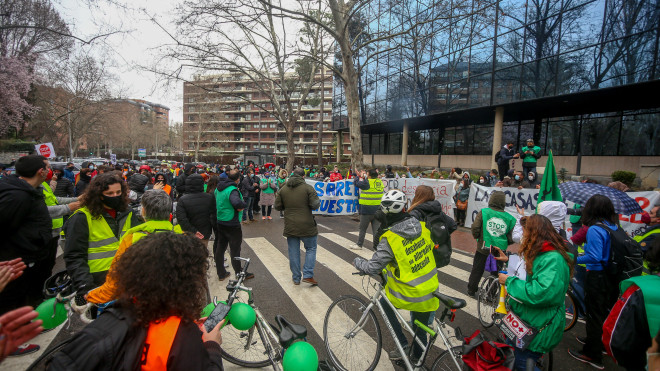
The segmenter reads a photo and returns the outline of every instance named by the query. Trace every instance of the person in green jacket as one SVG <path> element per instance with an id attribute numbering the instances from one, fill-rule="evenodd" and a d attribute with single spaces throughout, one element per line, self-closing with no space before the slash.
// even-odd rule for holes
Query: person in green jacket
<path id="1" fill-rule="evenodd" d="M 520 152 L 520 158 L 523 159 L 523 173 L 527 175 L 530 171 L 536 173 L 537 160 L 541 157 L 540 150 L 542 149 L 534 144 L 534 140 L 530 138 L 527 141 L 527 146 L 523 147 Z"/>
<path id="2" fill-rule="evenodd" d="M 524 238 L 519 252 L 525 261 L 527 277 L 523 280 L 503 273 L 499 273 L 499 282 L 505 286 L 509 296 L 508 303 L 512 312 L 528 325 L 534 328 L 537 334 L 525 350 L 521 350 L 514 343 L 515 355 L 514 370 L 526 370 L 526 363 L 529 358 L 536 360 L 556 347 L 562 339 L 565 323 L 565 295 L 567 291 L 573 266 L 573 258 L 568 252 L 567 246 L 548 218 L 541 215 L 536 214 L 527 218 L 524 228 Z"/>
<path id="3" fill-rule="evenodd" d="M 277 179 L 277 189 L 278 191 L 282 189 L 286 183 L 286 182 L 288 178 L 288 174 L 287 170 L 282 168 L 279 171 Z M 283 219 L 284 217 L 283 211 L 280 211 L 280 218 Z"/>

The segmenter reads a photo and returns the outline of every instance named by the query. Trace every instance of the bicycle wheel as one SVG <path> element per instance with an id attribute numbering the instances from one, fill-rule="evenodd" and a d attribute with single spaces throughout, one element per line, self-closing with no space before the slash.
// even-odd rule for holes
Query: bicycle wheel
<path id="1" fill-rule="evenodd" d="M 442 352 L 435 360 L 431 369 L 433 371 L 442 371 L 457 370 L 462 371 L 465 367 L 462 358 L 462 346 L 455 346 L 448 350 Z M 457 369 L 456 364 L 452 358 L 453 357 L 457 361 L 460 368 Z"/>
<path id="2" fill-rule="evenodd" d="M 50 348 L 45 350 L 43 354 L 41 355 L 29 365 L 26 371 L 38 371 L 45 370 L 53 357 L 59 351 L 71 342 L 75 338 L 72 335 L 71 337 L 61 342 Z"/>
<path id="3" fill-rule="evenodd" d="M 494 276 L 488 276 L 482 280 L 480 287 L 477 293 L 477 308 L 479 321 L 485 328 L 489 328 L 494 324 L 493 315 L 499 303 L 500 285 Z"/>
<path id="4" fill-rule="evenodd" d="M 258 368 L 265 367 L 271 364 L 265 348 L 263 336 L 267 336 L 266 331 L 260 330 L 259 317 L 253 327 L 248 330 L 242 331 L 237 329 L 230 325 L 223 328 L 222 333 L 223 341 L 221 347 L 221 356 L 229 362 L 243 367 L 252 368 Z"/>
<path id="5" fill-rule="evenodd" d="M 564 331 L 567 331 L 574 327 L 577 321 L 579 314 L 579 308 L 575 305 L 575 300 L 571 294 L 567 293 L 565 297 L 565 309 L 566 315 L 565 313 L 566 321 Z"/>
<path id="6" fill-rule="evenodd" d="M 369 312 L 363 313 L 368 305 L 360 298 L 353 296 L 341 296 L 333 302 L 326 313 L 323 330 L 323 337 L 326 349 L 332 363 L 339 369 L 352 371 L 373 370 L 378 363 L 381 351 L 382 341 L 380 329 L 377 319 L 372 308 Z M 364 314 L 366 315 L 360 328 L 353 329 Z"/>

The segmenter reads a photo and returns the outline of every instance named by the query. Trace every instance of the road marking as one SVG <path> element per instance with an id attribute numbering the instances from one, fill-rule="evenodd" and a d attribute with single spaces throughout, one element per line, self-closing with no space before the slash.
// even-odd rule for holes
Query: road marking
<path id="1" fill-rule="evenodd" d="M 330 228 L 322 224 L 318 223 L 317 224 L 317 225 L 328 230 L 332 230 L 332 228 Z"/>
<path id="2" fill-rule="evenodd" d="M 259 258 L 303 315 L 309 322 L 320 337 L 323 338 L 323 324 L 325 315 L 332 301 L 319 287 L 305 287 L 303 283 L 299 286 L 295 286 L 291 279 L 291 272 L 289 268 L 289 260 L 274 246 L 269 241 L 262 237 L 248 238 L 244 240 L 253 251 L 259 253 Z M 377 369 L 394 369 L 387 356 L 387 352 L 382 351 Z M 364 342 L 369 346 L 373 346 L 374 340 L 367 336 L 359 340 Z"/>
<path id="3" fill-rule="evenodd" d="M 372 250 L 363 248 L 359 250 L 350 249 L 348 246 L 355 243 L 346 238 L 337 234 L 333 233 L 320 233 L 319 235 L 329 240 L 353 253 L 358 255 L 363 258 L 369 260 L 373 255 L 374 251 Z"/>

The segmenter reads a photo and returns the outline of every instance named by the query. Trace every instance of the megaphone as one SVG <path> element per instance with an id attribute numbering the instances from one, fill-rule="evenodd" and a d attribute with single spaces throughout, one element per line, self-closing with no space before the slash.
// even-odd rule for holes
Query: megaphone
<path id="1" fill-rule="evenodd" d="M 499 299 L 499 304 L 495 311 L 497 313 L 503 314 L 506 315 L 507 313 L 505 302 L 505 300 L 507 295 L 507 291 L 505 285 L 501 285 L 501 287 Z"/>

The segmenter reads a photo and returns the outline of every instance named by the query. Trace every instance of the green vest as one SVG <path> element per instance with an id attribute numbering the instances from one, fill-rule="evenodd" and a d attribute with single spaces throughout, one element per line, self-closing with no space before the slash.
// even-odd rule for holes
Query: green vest
<path id="1" fill-rule="evenodd" d="M 175 233 L 182 234 L 183 232 L 180 225 L 173 226 L 171 222 L 167 221 L 146 221 L 145 223 L 141 224 L 130 229 L 126 231 L 126 235 L 132 235 L 132 244 L 134 244 L 142 238 L 152 233 L 171 231 Z"/>
<path id="2" fill-rule="evenodd" d="M 282 178 L 278 177 L 277 179 L 277 183 L 278 189 L 281 189 L 285 184 L 287 180 L 286 178 Z"/>
<path id="3" fill-rule="evenodd" d="M 527 151 L 532 150 L 533 151 L 535 155 L 539 153 L 541 149 L 539 146 L 529 147 L 526 146 L 521 149 L 523 153 Z M 530 156 L 525 156 L 524 160 L 523 158 L 523 163 L 536 163 L 537 161 L 536 157 Z"/>
<path id="4" fill-rule="evenodd" d="M 379 178 L 373 179 L 369 179 L 369 190 L 360 190 L 359 201 L 359 205 L 365 205 L 376 206 L 380 205 L 381 201 L 384 191 L 384 187 L 382 182 Z"/>
<path id="5" fill-rule="evenodd" d="M 641 289 L 644 300 L 645 309 L 651 337 L 654 338 L 660 329 L 660 277 L 656 275 L 648 275 L 635 277 L 625 280 L 620 283 L 620 287 L 621 293 L 625 292 L 633 283 Z"/>
<path id="6" fill-rule="evenodd" d="M 58 205 L 57 199 L 53 192 L 51 188 L 46 182 L 42 182 L 43 189 L 43 193 L 45 198 L 45 202 L 47 206 L 53 206 Z M 62 228 L 63 224 L 63 217 L 57 218 L 52 218 L 52 229 L 57 229 Z"/>
<path id="7" fill-rule="evenodd" d="M 271 194 L 275 192 L 270 186 L 267 186 L 266 189 L 264 189 L 261 191 L 265 194 Z M 269 179 L 270 180 L 272 184 L 273 180 L 269 178 L 262 178 L 260 182 L 262 183 L 260 184 L 268 184 Z"/>
<path id="8" fill-rule="evenodd" d="M 88 263 L 91 273 L 101 272 L 109 270 L 113 258 L 119 246 L 120 241 L 114 234 L 105 220 L 103 216 L 94 219 L 87 208 L 84 207 L 77 210 L 74 214 L 78 212 L 85 214 L 87 221 L 89 231 L 88 244 Z M 120 238 L 131 228 L 130 223 L 132 212 L 117 222 L 120 228 Z"/>
<path id="9" fill-rule="evenodd" d="M 419 312 L 431 312 L 437 310 L 439 306 L 439 300 L 432 295 L 438 288 L 439 284 L 437 276 L 436 265 L 432 251 L 434 244 L 431 239 L 431 233 L 426 227 L 424 222 L 421 222 L 422 228 L 422 235 L 415 240 L 406 239 L 388 230 L 380 238 L 386 238 L 394 254 L 398 268 L 391 263 L 386 266 L 387 282 L 384 288 L 386 296 L 396 308 Z"/>
<path id="10" fill-rule="evenodd" d="M 505 251 L 508 246 L 507 234 L 512 230 L 517 222 L 515 218 L 506 212 L 500 212 L 487 208 L 482 209 L 483 231 L 483 238 L 485 247 L 495 246 Z"/>
<path id="11" fill-rule="evenodd" d="M 217 221 L 230 221 L 233 219 L 235 210 L 231 204 L 230 199 L 230 195 L 233 190 L 239 190 L 235 185 L 231 185 L 226 188 L 220 192 L 216 188 L 214 192 L 216 201 Z M 242 215 L 243 211 L 239 211 L 238 218 L 239 223 L 242 219 Z M 240 191 L 238 193 L 242 201 L 243 197 Z"/>

